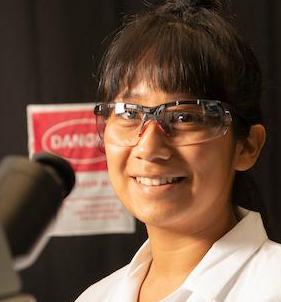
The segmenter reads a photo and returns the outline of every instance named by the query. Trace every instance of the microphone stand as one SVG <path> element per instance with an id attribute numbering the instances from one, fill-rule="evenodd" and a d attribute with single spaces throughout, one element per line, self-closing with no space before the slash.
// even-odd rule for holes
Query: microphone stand
<path id="1" fill-rule="evenodd" d="M 4 232 L 0 222 L 0 302 L 36 302 L 35 298 L 28 294 L 21 294 L 20 291 L 21 287 L 21 283 L 20 279 L 18 275 L 13 268 L 12 258 L 10 252 Z"/>

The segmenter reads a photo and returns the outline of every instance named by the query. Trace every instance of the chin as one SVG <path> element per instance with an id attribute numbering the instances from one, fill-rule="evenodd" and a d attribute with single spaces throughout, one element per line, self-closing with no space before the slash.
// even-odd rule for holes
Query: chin
<path id="1" fill-rule="evenodd" d="M 144 212 L 143 208 L 140 210 L 131 211 L 134 216 L 139 220 L 146 224 L 147 226 L 151 226 L 161 228 L 166 228 L 173 225 L 177 225 L 179 223 L 180 217 L 181 216 L 182 216 L 178 210 L 169 208 L 165 209 L 161 208 L 162 209 L 158 209 L 146 207 L 146 209 Z"/>

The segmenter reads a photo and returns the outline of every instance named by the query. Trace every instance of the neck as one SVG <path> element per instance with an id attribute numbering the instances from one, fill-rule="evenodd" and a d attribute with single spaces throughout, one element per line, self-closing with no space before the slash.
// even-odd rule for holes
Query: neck
<path id="1" fill-rule="evenodd" d="M 154 276 L 174 279 L 177 276 L 184 280 L 189 273 L 194 269 L 215 242 L 225 234 L 237 224 L 237 218 L 232 210 L 227 217 L 224 212 L 221 217 L 215 217 L 206 224 L 199 223 L 195 231 L 191 231 L 187 228 L 180 232 L 169 229 L 158 228 L 147 224 L 148 235 L 149 235 L 153 261 L 150 269 L 149 274 L 153 273 Z"/>
<path id="2" fill-rule="evenodd" d="M 142 284 L 139 293 L 138 302 L 152 302 L 161 300 L 169 294 L 175 291 L 184 281 L 190 273 L 197 265 L 215 242 L 232 228 L 233 228 L 238 221 L 233 211 L 230 210 L 228 216 L 224 210 L 221 214 L 214 210 L 215 215 L 207 221 L 203 219 L 196 219 L 185 227 L 178 228 L 174 230 L 171 228 L 160 228 L 147 224 L 148 236 L 149 234 L 152 256 L 152 263 Z"/>

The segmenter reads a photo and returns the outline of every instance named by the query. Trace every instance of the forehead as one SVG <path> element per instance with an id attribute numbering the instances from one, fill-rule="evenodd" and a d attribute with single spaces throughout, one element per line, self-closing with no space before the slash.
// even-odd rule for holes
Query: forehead
<path id="1" fill-rule="evenodd" d="M 176 93 L 168 93 L 156 88 L 152 88 L 147 82 L 141 81 L 130 89 L 126 88 L 117 95 L 114 101 L 119 102 L 131 103 L 143 105 L 150 107 L 157 106 L 161 104 L 166 103 L 194 98 L 194 96 L 190 94 Z"/>

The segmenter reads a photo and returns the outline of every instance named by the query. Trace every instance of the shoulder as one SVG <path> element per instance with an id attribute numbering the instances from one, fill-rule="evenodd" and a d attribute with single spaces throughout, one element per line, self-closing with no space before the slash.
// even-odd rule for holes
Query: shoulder
<path id="1" fill-rule="evenodd" d="M 75 302 L 102 302 L 109 301 L 109 299 L 117 290 L 119 286 L 127 268 L 127 266 L 125 266 L 120 269 L 96 283 L 91 286 L 79 296 Z"/>
<path id="2" fill-rule="evenodd" d="M 243 297 L 257 302 L 262 301 L 280 302 L 281 300 L 281 244 L 279 244 L 270 240 L 266 240 L 260 248 L 245 265 L 245 266 L 242 270 L 240 277 L 235 287 L 239 289 L 239 294 Z M 240 301 L 244 301 L 243 299 Z"/>
<path id="3" fill-rule="evenodd" d="M 253 264 L 255 264 L 257 269 L 263 270 L 267 272 L 268 272 L 269 275 L 273 275 L 277 273 L 278 273 L 281 278 L 281 244 L 275 242 L 269 239 L 267 239 L 260 248 L 254 256 L 253 254 Z"/>
<path id="4" fill-rule="evenodd" d="M 263 244 L 257 252 L 253 256 L 248 265 L 249 273 L 253 274 L 252 279 L 254 280 L 256 279 L 258 283 L 260 278 L 261 281 L 262 279 L 262 283 L 268 283 L 267 286 L 274 286 L 277 284 L 273 282 L 278 276 L 279 281 L 281 278 L 281 244 L 272 241 L 268 239 Z M 278 282 L 279 293 L 281 293 L 280 283 Z"/>

